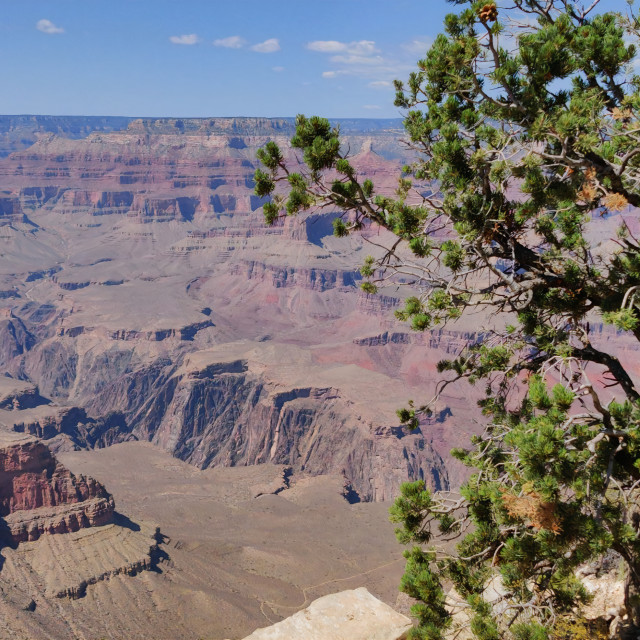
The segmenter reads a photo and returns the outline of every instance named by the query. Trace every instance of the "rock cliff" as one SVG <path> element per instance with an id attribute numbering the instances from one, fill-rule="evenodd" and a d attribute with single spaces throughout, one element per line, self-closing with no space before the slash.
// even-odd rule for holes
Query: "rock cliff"
<path id="1" fill-rule="evenodd" d="M 92 478 L 74 475 L 57 461 L 46 446 L 34 438 L 0 433 L 0 517 L 3 521 L 4 535 L 12 543 L 35 540 L 43 534 L 65 533 L 87 527 L 104 525 L 112 520 L 114 509 L 113 498 L 100 483 Z"/>

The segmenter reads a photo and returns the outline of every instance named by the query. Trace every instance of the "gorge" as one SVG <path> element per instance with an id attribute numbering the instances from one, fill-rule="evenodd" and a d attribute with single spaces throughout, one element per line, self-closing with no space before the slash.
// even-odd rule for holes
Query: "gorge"
<path id="1" fill-rule="evenodd" d="M 394 606 L 403 560 L 387 517 L 388 504 L 405 480 L 422 478 L 433 489 L 457 488 L 467 473 L 448 453 L 481 429 L 474 404 L 483 391 L 464 384 L 449 386 L 432 415 L 413 434 L 401 427 L 395 411 L 410 399 L 421 401 L 433 396 L 438 362 L 486 336 L 486 318 L 477 316 L 417 334 L 392 314 L 412 290 L 395 283 L 370 296 L 360 289 L 360 264 L 386 240 L 377 228 L 343 239 L 332 236 L 334 212 L 321 210 L 265 227 L 253 186 L 256 150 L 272 139 L 285 146 L 293 131 L 293 120 L 252 118 L 155 119 L 0 116 L 0 460 L 0 522 L 4 536 L 1 573 L 0 638 L 134 637 L 139 638 L 238 638 L 307 606 L 311 599 L 336 590 L 363 586 Z M 357 169 L 385 193 L 394 191 L 396 171 L 411 157 L 402 145 L 400 120 L 345 120 L 338 122 Z M 593 324 L 593 344 L 606 344 L 635 376 L 640 375 L 637 345 L 622 333 Z M 608 235 L 616 223 L 613 217 L 598 222 Z M 25 465 L 13 468 L 7 461 L 22 457 Z M 26 459 L 39 461 L 37 471 L 30 470 Z"/>
<path id="2" fill-rule="evenodd" d="M 92 132 L 85 138 L 64 137 L 72 122 L 61 133 L 36 132 L 37 142 L 0 160 L 2 226 L 0 275 L 3 303 L 0 337 L 3 374 L 34 385 L 41 404 L 18 402 L 2 411 L 0 421 L 9 429 L 45 437 L 56 451 L 107 445 L 131 439 L 147 440 L 200 467 L 271 462 L 311 474 L 340 473 L 357 500 L 392 499 L 403 479 L 423 477 L 434 487 L 447 487 L 459 471 L 443 463 L 449 447 L 444 419 L 453 409 L 462 420 L 467 404 L 461 395 L 457 408 L 444 408 L 429 433 L 406 434 L 398 425 L 395 410 L 404 398 L 425 396 L 436 362 L 473 334 L 464 328 L 423 337 L 410 335 L 391 315 L 404 293 L 395 289 L 372 297 L 359 290 L 359 264 L 374 247 L 366 239 L 342 241 L 332 236 L 331 211 L 288 221 L 273 229 L 263 226 L 259 200 L 252 192 L 256 149 L 272 139 L 282 143 L 292 134 L 291 120 L 239 119 L 131 120 L 125 130 Z M 384 189 L 393 190 L 394 173 L 408 154 L 398 143 L 399 121 L 347 121 L 339 123 L 360 169 Z M 99 123 L 105 128 L 123 123 Z"/>
<path id="3" fill-rule="evenodd" d="M 0 117 L 0 432 L 8 452 L 27 451 L 40 466 L 36 473 L 26 464 L 0 469 L 7 489 L 2 513 L 0 638 L 136 637 L 145 638 L 242 637 L 337 589 L 362 586 L 394 606 L 402 562 L 387 515 L 388 502 L 408 477 L 424 477 L 432 487 L 448 487 L 460 471 L 447 461 L 450 417 L 466 415 L 465 396 L 452 396 L 425 431 L 411 434 L 400 428 L 395 412 L 400 398 L 421 394 L 432 381 L 435 362 L 473 336 L 474 328 L 416 336 L 392 317 L 404 294 L 393 289 L 372 297 L 359 290 L 359 264 L 371 249 L 367 240 L 342 242 L 332 236 L 332 212 L 321 212 L 267 229 L 252 187 L 256 149 L 270 139 L 284 140 L 292 134 L 292 121 L 256 119 L 151 120 L 42 117 Z M 393 190 L 393 173 L 407 154 L 397 143 L 400 121 L 341 121 L 365 172 Z"/>

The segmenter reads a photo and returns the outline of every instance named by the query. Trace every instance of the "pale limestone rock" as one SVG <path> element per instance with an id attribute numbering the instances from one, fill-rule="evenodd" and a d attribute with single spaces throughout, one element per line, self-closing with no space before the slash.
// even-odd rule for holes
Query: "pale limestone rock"
<path id="1" fill-rule="evenodd" d="M 593 598 L 590 603 L 580 609 L 580 615 L 590 621 L 602 619 L 610 624 L 610 634 L 612 638 L 625 615 L 624 599 L 625 581 L 615 561 L 617 554 L 609 554 L 608 565 L 599 574 L 594 567 L 594 563 L 583 565 L 577 570 L 576 574 Z M 453 588 L 448 594 L 446 605 L 453 617 L 453 625 L 447 637 L 455 638 L 457 640 L 472 640 L 474 637 L 469 627 L 471 617 L 469 607 L 458 595 Z M 483 596 L 488 603 L 498 603 L 507 593 L 500 576 L 496 575 L 487 582 Z M 494 605 L 494 611 L 498 613 L 504 613 L 507 605 L 505 601 L 500 605 Z"/>
<path id="2" fill-rule="evenodd" d="M 617 633 L 626 618 L 626 614 L 624 602 L 625 598 L 625 582 L 624 577 L 618 567 L 614 565 L 598 574 L 592 573 L 580 577 L 587 590 L 593 597 L 592 601 L 580 611 L 587 620 L 602 619 L 609 624 L 610 637 L 617 637 Z"/>
<path id="3" fill-rule="evenodd" d="M 280 622 L 269 627 L 260 629 L 248 636 L 245 640 L 297 640 L 303 638 L 307 640 L 400 640 L 406 637 L 412 624 L 410 619 L 394 610 L 370 594 L 365 587 L 321 597 L 316 600 L 307 608 Z"/>
<path id="4" fill-rule="evenodd" d="M 447 596 L 446 604 L 445 605 L 451 614 L 453 624 L 446 637 L 458 640 L 473 640 L 475 637 L 470 628 L 472 614 L 466 601 L 459 596 L 455 589 L 451 589 Z M 485 589 L 482 595 L 485 601 L 493 605 L 494 612 L 498 614 L 503 614 L 507 611 L 508 603 L 502 600 L 508 592 L 504 586 L 500 575 L 496 573 L 485 585 Z"/>

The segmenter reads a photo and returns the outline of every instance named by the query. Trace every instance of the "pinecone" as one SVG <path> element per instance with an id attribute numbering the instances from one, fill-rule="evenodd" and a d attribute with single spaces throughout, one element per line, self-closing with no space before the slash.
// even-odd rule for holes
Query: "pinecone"
<path id="1" fill-rule="evenodd" d="M 486 3 L 482 8 L 479 13 L 479 18 L 482 23 L 484 23 L 497 20 L 498 14 L 498 10 L 496 5 L 492 3 Z"/>

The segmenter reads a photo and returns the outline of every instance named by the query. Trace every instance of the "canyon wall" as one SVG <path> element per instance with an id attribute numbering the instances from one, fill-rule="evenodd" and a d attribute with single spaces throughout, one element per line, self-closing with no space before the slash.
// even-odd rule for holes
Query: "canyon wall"
<path id="1" fill-rule="evenodd" d="M 206 119 L 138 119 L 127 122 L 34 122 L 32 136 L 0 163 L 0 426 L 44 438 L 54 451 L 107 446 L 127 440 L 148 440 L 199 467 L 274 462 L 308 474 L 342 474 L 347 493 L 355 500 L 386 500 L 396 495 L 401 481 L 423 477 L 434 489 L 458 485 L 467 473 L 447 455 L 451 446 L 464 446 L 479 428 L 474 403 L 482 391 L 464 385 L 450 386 L 433 414 L 414 434 L 400 428 L 395 411 L 410 399 L 420 403 L 432 397 L 437 379 L 436 363 L 480 339 L 488 328 L 483 318 L 468 319 L 427 334 L 415 334 L 392 316 L 410 290 L 390 285 L 373 297 L 359 290 L 359 268 L 368 254 L 377 255 L 388 238 L 383 231 L 369 227 L 363 235 L 340 239 L 332 236 L 333 211 L 312 212 L 265 227 L 260 202 L 252 193 L 256 150 L 273 139 L 285 147 L 294 128 L 291 119 L 214 118 Z M 341 130 L 359 174 L 371 177 L 379 193 L 393 193 L 399 168 L 411 158 L 402 143 L 400 121 L 340 121 Z M 637 347 L 623 336 L 604 329 L 601 340 L 611 342 L 638 375 Z"/>
<path id="2" fill-rule="evenodd" d="M 34 438 L 3 433 L 0 436 L 0 536 L 4 542 L 14 543 L 37 540 L 42 534 L 56 534 L 77 531 L 83 528 L 108 524 L 113 520 L 114 500 L 102 485 L 91 477 L 76 476 L 58 462 L 46 446 Z"/>
<path id="3" fill-rule="evenodd" d="M 37 115 L 0 115 L 0 157 L 5 157 L 11 153 L 31 146 L 42 134 L 55 134 L 63 137 L 74 138 L 84 138 L 95 130 L 104 131 L 120 130 L 127 127 L 132 118 L 113 116 L 59 116 Z"/>

